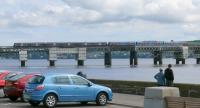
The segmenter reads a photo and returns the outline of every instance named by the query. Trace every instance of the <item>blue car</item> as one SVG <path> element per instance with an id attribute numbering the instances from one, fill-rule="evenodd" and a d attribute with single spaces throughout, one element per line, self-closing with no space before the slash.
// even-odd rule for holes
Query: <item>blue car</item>
<path id="1" fill-rule="evenodd" d="M 96 102 L 98 106 L 99 105 L 102 106 L 107 104 L 107 101 L 111 101 L 112 99 L 112 91 L 110 88 L 102 86 L 95 84 L 80 76 L 68 74 L 57 74 L 53 73 L 55 74 L 48 74 L 36 75 L 30 79 L 28 83 L 27 83 L 24 91 L 23 94 L 24 99 L 28 101 L 32 106 L 37 106 L 42 102 L 44 103 L 42 104 L 48 108 L 52 108 L 56 106 L 57 102 L 81 102 L 81 104 L 86 104 L 89 102 Z"/>

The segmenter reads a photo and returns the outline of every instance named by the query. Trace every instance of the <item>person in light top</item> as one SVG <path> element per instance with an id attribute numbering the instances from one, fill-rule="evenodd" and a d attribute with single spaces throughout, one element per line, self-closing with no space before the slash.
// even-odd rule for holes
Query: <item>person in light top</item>
<path id="1" fill-rule="evenodd" d="M 157 80 L 157 85 L 160 86 L 165 86 L 165 77 L 162 69 L 158 70 L 160 71 L 153 77 Z"/>

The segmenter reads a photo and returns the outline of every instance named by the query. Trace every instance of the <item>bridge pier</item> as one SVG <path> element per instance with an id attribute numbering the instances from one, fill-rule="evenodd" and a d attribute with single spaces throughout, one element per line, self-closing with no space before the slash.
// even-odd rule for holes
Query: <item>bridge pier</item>
<path id="1" fill-rule="evenodd" d="M 27 65 L 25 63 L 27 62 L 24 60 L 22 60 L 21 63 L 21 67 L 25 67 Z"/>
<path id="2" fill-rule="evenodd" d="M 77 65 L 80 66 L 84 66 L 84 60 L 77 60 Z"/>
<path id="3" fill-rule="evenodd" d="M 163 64 L 162 58 L 156 59 L 158 58 L 154 58 L 154 65 L 157 65 L 158 62 L 160 66 L 161 65 Z"/>
<path id="4" fill-rule="evenodd" d="M 56 48 L 50 48 L 49 51 L 48 55 L 49 53 L 48 57 L 49 56 L 48 60 L 49 58 L 49 66 L 51 67 L 55 66 L 55 62 L 57 59 L 57 52 Z"/>
<path id="5" fill-rule="evenodd" d="M 111 50 L 110 49 L 106 49 L 104 59 L 104 64 L 106 67 L 110 67 L 112 64 L 112 59 Z"/>
<path id="6" fill-rule="evenodd" d="M 195 50 L 194 53 L 194 55 L 196 59 L 196 64 L 200 64 L 200 50 Z"/>
<path id="7" fill-rule="evenodd" d="M 182 59 L 182 64 L 185 64 L 185 59 Z"/>
<path id="8" fill-rule="evenodd" d="M 21 67 L 25 67 L 26 65 L 27 57 L 28 59 L 27 51 L 23 50 L 22 50 L 20 51 L 19 52 L 19 59 L 21 63 Z"/>
<path id="9" fill-rule="evenodd" d="M 179 60 L 177 58 L 176 60 L 176 64 L 179 64 Z"/>
<path id="10" fill-rule="evenodd" d="M 200 64 L 200 58 L 196 58 L 196 64 Z"/>
<path id="11" fill-rule="evenodd" d="M 185 60 L 188 56 L 188 48 L 184 47 L 183 46 L 182 51 L 174 52 L 174 55 L 176 60 L 176 64 L 179 64 L 179 62 L 182 62 L 182 64 L 185 64 Z"/>
<path id="12" fill-rule="evenodd" d="M 49 60 L 49 66 L 51 67 L 55 66 L 55 60 Z"/>
<path id="13" fill-rule="evenodd" d="M 76 58 L 77 62 L 77 66 L 84 66 L 84 61 L 86 58 L 86 48 L 78 48 L 78 53 Z"/>
<path id="14" fill-rule="evenodd" d="M 179 64 L 181 60 L 182 64 L 185 64 L 185 59 L 183 58 L 176 58 L 176 64 Z"/>
<path id="15" fill-rule="evenodd" d="M 130 66 L 134 66 L 133 65 L 135 66 L 139 64 L 138 63 L 137 52 L 133 50 L 131 50 L 130 53 Z"/>
<path id="16" fill-rule="evenodd" d="M 154 51 L 154 55 L 153 62 L 154 60 L 154 65 L 158 65 L 157 64 L 158 61 L 160 66 L 161 65 L 163 64 L 162 57 L 162 52 L 160 51 Z"/>
<path id="17" fill-rule="evenodd" d="M 138 65 L 138 60 L 137 53 L 138 52 L 134 51 L 134 65 Z"/>

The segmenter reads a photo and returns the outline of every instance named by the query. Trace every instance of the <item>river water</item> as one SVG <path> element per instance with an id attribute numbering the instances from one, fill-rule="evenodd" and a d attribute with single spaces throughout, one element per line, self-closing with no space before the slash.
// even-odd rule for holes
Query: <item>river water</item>
<path id="1" fill-rule="evenodd" d="M 28 60 L 25 67 L 24 68 L 20 67 L 20 61 L 18 60 L 8 60 L 2 59 L 4 60 L 0 60 L 0 70 L 22 71 L 23 72 L 61 72 L 75 74 L 79 71 L 81 71 L 86 74 L 88 78 L 97 79 L 121 80 L 142 81 L 148 81 L 155 82 L 155 80 L 153 77 L 159 70 L 159 68 L 165 69 L 169 63 L 173 65 L 172 70 L 173 68 L 175 79 L 175 83 L 185 83 L 200 84 L 200 65 L 196 65 L 196 59 L 187 59 L 185 65 L 175 65 L 175 59 L 163 59 L 163 63 L 165 63 L 161 66 L 154 66 L 153 63 L 153 59 L 139 59 L 138 61 L 139 65 L 136 67 L 130 67 L 129 64 L 129 60 L 127 59 L 112 59 L 112 64 L 111 68 L 106 68 L 104 65 L 104 60 L 102 59 L 87 59 L 85 62 L 85 66 L 81 67 L 77 67 L 77 63 L 76 60 L 70 59 L 61 59 L 56 61 L 56 66 L 54 67 L 49 67 L 49 62 L 46 60 Z"/>

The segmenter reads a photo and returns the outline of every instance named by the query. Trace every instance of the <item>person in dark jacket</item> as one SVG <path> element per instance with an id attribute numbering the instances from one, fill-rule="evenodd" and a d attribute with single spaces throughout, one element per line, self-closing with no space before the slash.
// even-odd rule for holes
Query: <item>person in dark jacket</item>
<path id="1" fill-rule="evenodd" d="M 172 68 L 171 70 L 172 65 L 170 64 L 169 63 L 168 68 L 165 69 L 165 73 L 164 74 L 166 81 L 166 86 L 173 86 L 174 76 Z"/>

